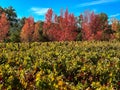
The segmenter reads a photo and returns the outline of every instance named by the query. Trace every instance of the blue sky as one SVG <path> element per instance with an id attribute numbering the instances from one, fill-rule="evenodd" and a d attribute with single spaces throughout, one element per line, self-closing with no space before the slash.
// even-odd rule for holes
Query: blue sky
<path id="1" fill-rule="evenodd" d="M 18 16 L 20 18 L 24 16 L 27 17 L 32 16 L 36 19 L 34 20 L 44 20 L 45 18 L 45 13 L 47 12 L 48 8 L 52 8 L 54 12 L 58 14 L 59 16 L 60 10 L 60 9 L 64 9 L 64 11 L 67 7 L 69 10 L 69 12 L 73 13 L 77 16 L 78 16 L 86 10 L 93 10 L 97 13 L 103 12 L 107 14 L 110 17 L 108 18 L 114 17 L 118 18 L 120 21 L 120 0 L 0 0 L 0 6 L 5 7 L 11 6 L 15 9 Z"/>

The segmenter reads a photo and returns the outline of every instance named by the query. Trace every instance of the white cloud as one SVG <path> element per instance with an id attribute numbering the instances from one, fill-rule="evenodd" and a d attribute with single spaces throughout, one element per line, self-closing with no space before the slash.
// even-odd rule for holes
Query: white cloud
<path id="1" fill-rule="evenodd" d="M 110 17 L 115 17 L 120 16 L 120 13 L 115 14 L 108 16 Z"/>
<path id="2" fill-rule="evenodd" d="M 95 0 L 97 1 L 88 2 L 77 5 L 77 7 L 83 7 L 96 5 L 101 4 L 113 2 L 118 1 L 116 0 Z"/>
<path id="3" fill-rule="evenodd" d="M 43 15 L 47 12 L 49 8 L 40 8 L 32 7 L 31 10 L 32 12 L 38 15 Z"/>

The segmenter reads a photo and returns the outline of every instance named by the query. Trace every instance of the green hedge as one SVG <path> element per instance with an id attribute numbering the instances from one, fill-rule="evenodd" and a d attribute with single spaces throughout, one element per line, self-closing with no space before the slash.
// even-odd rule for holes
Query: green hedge
<path id="1" fill-rule="evenodd" d="M 97 42 L 91 41 L 93 42 L 56 42 L 34 43 L 0 43 L 0 90 L 53 90 L 114 90 L 114 89 L 118 90 L 120 87 L 120 42 L 110 41 L 112 42 Z"/>

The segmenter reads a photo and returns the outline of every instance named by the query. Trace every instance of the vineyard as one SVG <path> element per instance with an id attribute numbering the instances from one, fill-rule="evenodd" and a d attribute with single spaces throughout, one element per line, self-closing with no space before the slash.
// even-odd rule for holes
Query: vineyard
<path id="1" fill-rule="evenodd" d="M 38 42 L 30 43 L 0 43 L 0 90 L 119 90 L 120 88 L 120 42 L 114 41 L 108 41 L 110 42 L 102 41 L 92 41 L 76 42 L 72 41 L 72 42 L 42 42 L 36 43 Z"/>

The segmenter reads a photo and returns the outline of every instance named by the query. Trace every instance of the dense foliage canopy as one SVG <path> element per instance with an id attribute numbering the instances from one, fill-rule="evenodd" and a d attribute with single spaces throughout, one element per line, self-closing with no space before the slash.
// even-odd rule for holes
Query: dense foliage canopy
<path id="1" fill-rule="evenodd" d="M 0 43 L 0 90 L 53 90 L 119 90 L 120 86 L 120 42 L 99 42 L 101 41 L 94 42 L 96 41 L 88 42 L 89 41 L 80 42 L 76 41 L 78 42 L 58 42 L 26 43 Z"/>
<path id="2" fill-rule="evenodd" d="M 93 11 L 88 11 L 88 10 L 83 13 L 82 13 L 77 17 L 73 15 L 75 14 L 69 13 L 68 9 L 65 10 L 65 13 L 62 9 L 59 16 L 54 13 L 52 9 L 48 9 L 48 10 L 45 16 L 45 21 L 39 21 L 35 22 L 33 17 L 27 17 L 29 18 L 24 17 L 20 19 L 16 17 L 18 16 L 17 15 L 15 11 L 16 10 L 11 7 L 5 8 L 0 7 L 0 42 L 31 42 L 38 41 L 36 42 L 43 41 L 67 41 L 86 40 L 111 40 L 115 39 L 116 40 L 120 40 L 120 21 L 114 18 L 111 19 L 111 21 L 108 21 L 108 17 L 105 13 L 101 13 L 97 14 Z"/>

